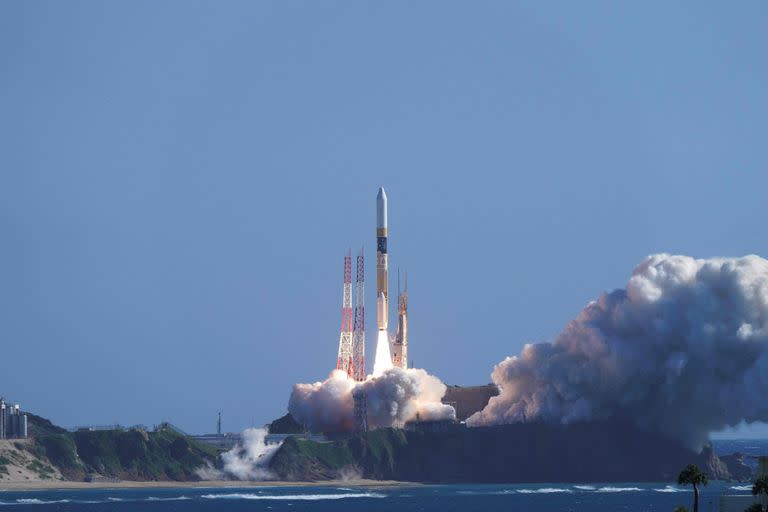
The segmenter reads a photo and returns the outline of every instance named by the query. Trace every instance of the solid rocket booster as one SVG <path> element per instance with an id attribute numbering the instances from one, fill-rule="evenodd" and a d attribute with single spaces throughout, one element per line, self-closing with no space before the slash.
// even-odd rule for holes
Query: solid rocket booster
<path id="1" fill-rule="evenodd" d="M 379 331 L 386 331 L 388 327 L 388 274 L 387 239 L 388 235 L 387 230 L 387 197 L 383 187 L 380 187 L 377 196 L 377 256 L 376 260 L 377 278 L 377 318 Z"/>

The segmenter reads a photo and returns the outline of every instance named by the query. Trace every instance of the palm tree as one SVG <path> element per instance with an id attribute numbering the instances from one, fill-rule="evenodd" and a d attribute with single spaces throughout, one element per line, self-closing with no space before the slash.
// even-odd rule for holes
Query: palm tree
<path id="1" fill-rule="evenodd" d="M 756 480 L 752 488 L 752 494 L 756 496 L 765 495 L 768 499 L 768 475 L 762 475 Z"/>
<path id="2" fill-rule="evenodd" d="M 678 477 L 678 484 L 683 485 L 693 485 L 694 497 L 693 512 L 698 512 L 699 490 L 699 485 L 704 485 L 705 487 L 708 483 L 708 476 L 703 472 L 694 464 L 688 464 L 680 473 Z"/>

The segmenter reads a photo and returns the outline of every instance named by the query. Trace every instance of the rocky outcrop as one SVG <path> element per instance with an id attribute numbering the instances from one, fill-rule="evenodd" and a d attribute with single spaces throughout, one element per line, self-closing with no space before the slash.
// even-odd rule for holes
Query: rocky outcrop
<path id="1" fill-rule="evenodd" d="M 719 458 L 726 467 L 732 478 L 739 481 L 751 481 L 755 475 L 752 467 L 747 464 L 745 455 L 740 453 L 734 453 L 736 454 L 724 455 L 720 455 Z"/>

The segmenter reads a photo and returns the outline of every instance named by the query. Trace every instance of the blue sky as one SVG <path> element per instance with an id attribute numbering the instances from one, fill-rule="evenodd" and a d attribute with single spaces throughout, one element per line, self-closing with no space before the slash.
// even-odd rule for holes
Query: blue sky
<path id="1" fill-rule="evenodd" d="M 768 5 L 763 2 L 618 3 L 614 2 L 7 2 L 0 4 L 0 292 L 1 392 L 60 424 L 155 423 L 167 419 L 192 432 L 212 431 L 220 408 L 228 431 L 283 415 L 292 383 L 323 379 L 334 364 L 340 318 L 341 259 L 347 247 L 366 246 L 369 278 L 374 275 L 375 193 L 382 184 L 389 194 L 390 262 L 409 271 L 411 358 L 450 384 L 486 384 L 493 365 L 529 341 L 549 340 L 589 301 L 605 290 L 623 286 L 634 266 L 647 254 L 663 251 L 702 257 L 768 253 L 766 229 L 768 82 Z M 368 279 L 368 326 L 374 326 L 373 280 Z"/>

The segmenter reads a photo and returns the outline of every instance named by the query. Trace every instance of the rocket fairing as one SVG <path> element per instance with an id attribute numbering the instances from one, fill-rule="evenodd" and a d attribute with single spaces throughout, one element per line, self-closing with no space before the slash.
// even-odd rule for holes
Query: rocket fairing
<path id="1" fill-rule="evenodd" d="M 388 236 L 387 227 L 387 197 L 383 187 L 380 187 L 377 196 L 377 256 L 376 260 L 377 278 L 377 322 L 379 331 L 386 331 L 388 327 L 388 271 L 387 240 Z"/>

